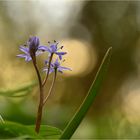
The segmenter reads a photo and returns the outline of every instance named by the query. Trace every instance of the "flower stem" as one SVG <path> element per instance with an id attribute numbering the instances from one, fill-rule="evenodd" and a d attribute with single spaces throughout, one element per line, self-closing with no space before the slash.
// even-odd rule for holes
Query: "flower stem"
<path id="1" fill-rule="evenodd" d="M 44 84 L 45 85 L 48 78 L 50 69 L 51 63 L 53 57 L 53 53 L 52 53 L 49 60 L 48 69 L 47 73 L 42 85 L 44 88 Z"/>
<path id="2" fill-rule="evenodd" d="M 40 74 L 37 66 L 36 63 L 35 59 L 31 59 L 33 60 L 33 64 L 36 71 L 39 83 L 40 95 L 40 99 L 39 103 L 37 116 L 36 123 L 35 131 L 38 133 L 39 133 L 41 122 L 42 116 L 43 104 L 44 96 L 42 82 Z"/>
<path id="3" fill-rule="evenodd" d="M 47 101 L 52 92 L 53 88 L 55 84 L 57 72 L 57 71 L 56 69 L 54 75 L 53 79 L 52 84 L 49 90 L 48 94 L 44 100 L 43 103 L 44 106 Z"/>

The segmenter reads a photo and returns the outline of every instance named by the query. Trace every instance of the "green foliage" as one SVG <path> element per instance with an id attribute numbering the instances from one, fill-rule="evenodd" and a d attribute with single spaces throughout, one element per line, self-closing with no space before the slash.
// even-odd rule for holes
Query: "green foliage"
<path id="1" fill-rule="evenodd" d="M 55 127 L 43 125 L 42 124 L 40 130 L 39 135 L 44 138 L 53 138 L 51 139 L 59 138 L 62 132 L 61 130 Z M 28 126 L 29 129 L 30 127 L 33 131 L 35 127 L 34 125 L 30 125 L 32 126 Z"/>
<path id="2" fill-rule="evenodd" d="M 72 119 L 68 124 L 64 130 L 60 138 L 61 140 L 64 139 L 70 139 L 85 116 L 87 112 L 92 104 L 97 94 L 98 93 L 104 78 L 107 70 L 111 55 L 112 48 L 109 48 L 105 55 L 101 64 L 94 80 L 88 93 L 88 94 L 85 99 L 81 105 L 79 109 L 76 113 Z"/>
<path id="3" fill-rule="evenodd" d="M 38 134 L 36 133 L 34 129 L 35 129 L 35 126 L 26 125 L 18 124 L 20 123 L 10 122 L 6 121 L 5 123 L 0 123 L 0 139 L 12 139 L 10 138 L 23 139 L 31 138 L 36 139 L 44 139 L 42 138 L 46 139 L 50 138 L 54 139 L 52 138 L 58 138 L 61 134 L 61 130 L 60 130 L 57 128 L 45 125 L 42 125 L 40 131 L 40 133 Z"/>
<path id="4" fill-rule="evenodd" d="M 0 94 L 1 96 L 10 97 L 20 97 L 28 95 L 30 92 L 31 94 L 31 92 L 34 86 L 35 87 L 37 84 L 38 83 L 34 81 L 30 83 L 18 88 L 14 89 L 0 89 Z"/>
<path id="5" fill-rule="evenodd" d="M 4 121 L 1 115 L 0 116 L 0 123 L 4 123 Z"/>
<path id="6" fill-rule="evenodd" d="M 109 48 L 105 55 L 94 80 L 88 93 L 84 100 L 79 109 L 76 113 L 72 119 L 68 124 L 64 130 L 63 133 L 57 128 L 49 126 L 43 125 L 41 126 L 40 133 L 38 134 L 36 134 L 34 128 L 36 126 L 30 125 L 24 125 L 12 122 L 8 122 L 8 121 L 0 123 L 0 139 L 10 138 L 23 139 L 27 139 L 31 138 L 36 139 L 50 139 L 50 140 L 55 138 L 58 139 L 70 139 L 85 116 L 87 112 L 92 104 L 101 86 L 107 70 L 110 59 L 111 53 L 112 48 Z M 21 97 L 27 95 L 27 93 L 31 92 L 31 91 L 36 84 L 36 82 L 34 82 L 32 83 L 27 85 L 16 89 L 8 90 L 0 90 L 0 95 L 8 97 Z"/>
<path id="7" fill-rule="evenodd" d="M 17 138 L 23 136 L 21 137 L 28 138 L 35 138 L 33 137 L 37 136 L 33 130 L 23 125 L 17 123 L 11 122 L 4 122 L 6 123 L 1 123 L 0 126 L 0 139 L 9 138 Z"/>

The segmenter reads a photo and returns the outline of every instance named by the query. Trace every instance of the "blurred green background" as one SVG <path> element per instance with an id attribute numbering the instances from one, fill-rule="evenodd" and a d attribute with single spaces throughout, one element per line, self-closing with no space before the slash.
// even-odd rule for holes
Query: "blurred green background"
<path id="1" fill-rule="evenodd" d="M 41 38 L 42 45 L 48 45 L 47 42 L 55 40 L 59 41 L 60 45 L 64 45 L 64 49 L 69 53 L 65 58 L 66 60 L 63 64 L 64 66 L 71 67 L 73 71 L 58 75 L 57 80 L 53 94 L 49 99 L 44 110 L 43 121 L 44 124 L 52 125 L 64 130 L 66 125 L 73 115 L 85 97 L 92 82 L 103 57 L 107 49 L 112 46 L 113 50 L 113 53 L 108 73 L 100 92 L 97 96 L 93 105 L 85 118 L 73 137 L 74 138 L 140 138 L 140 53 L 140 1 L 98 1 L 50 0 L 7 0 L 3 1 L 0 1 L 0 93 L 5 90 L 15 89 L 34 82 L 37 78 L 31 63 L 24 62 L 24 60 L 16 58 L 16 55 L 20 53 L 19 48 L 20 45 L 24 44 L 30 35 L 35 35 Z M 38 86 L 35 86 L 28 94 L 27 96 L 17 98 L 7 97 L 3 95 L 0 96 L 0 113 L 4 120 L 16 121 L 25 124 L 34 124 L 38 105 Z M 41 71 L 42 70 L 44 56 L 39 58 L 38 63 Z M 50 75 L 48 86 L 51 84 L 52 79 Z M 46 95 L 47 93 L 48 87 L 46 87 Z M 41 76 L 44 76 L 43 71 Z"/>

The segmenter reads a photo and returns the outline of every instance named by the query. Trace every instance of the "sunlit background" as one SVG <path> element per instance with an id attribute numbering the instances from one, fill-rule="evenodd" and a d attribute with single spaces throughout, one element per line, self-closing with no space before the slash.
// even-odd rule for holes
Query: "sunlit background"
<path id="1" fill-rule="evenodd" d="M 64 50 L 68 52 L 63 65 L 72 68 L 72 71 L 66 72 L 57 76 L 57 81 L 53 93 L 49 99 L 44 110 L 43 121 L 44 124 L 55 126 L 63 130 L 68 122 L 84 99 L 93 80 L 103 57 L 108 47 L 113 47 L 113 53 L 108 73 L 99 93 L 93 105 L 73 137 L 78 138 L 140 138 L 140 1 L 102 1 L 48 0 L 6 0 L 4 1 L 0 1 L 0 91 L 15 89 L 37 80 L 37 78 L 31 62 L 27 63 L 22 59 L 16 58 L 16 55 L 20 53 L 19 48 L 20 44 L 24 44 L 30 35 L 34 35 L 39 37 L 43 45 L 48 45 L 48 41 L 57 40 L 60 44 L 64 46 Z M 8 97 L 0 96 L 0 113 L 4 120 L 16 121 L 25 124 L 34 124 L 35 120 L 38 103 L 38 87 L 36 86 L 27 96 L 21 97 Z M 39 57 L 41 60 L 38 61 L 41 70 L 43 66 L 43 58 Z M 51 84 L 52 78 L 51 75 L 48 82 L 48 86 Z M 41 76 L 44 76 L 43 71 Z M 49 90 L 47 86 L 46 91 Z"/>

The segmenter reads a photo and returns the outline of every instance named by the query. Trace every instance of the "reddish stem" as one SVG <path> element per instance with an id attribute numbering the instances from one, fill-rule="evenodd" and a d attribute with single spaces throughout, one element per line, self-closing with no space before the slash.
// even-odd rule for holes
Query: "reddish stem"
<path id="1" fill-rule="evenodd" d="M 37 75 L 39 83 L 40 95 L 40 99 L 39 103 L 37 116 L 36 121 L 36 125 L 35 130 L 38 134 L 39 133 L 41 122 L 42 117 L 43 105 L 44 96 L 42 82 L 40 74 L 38 68 L 36 64 L 36 60 L 35 59 L 31 59 L 33 60 L 33 64 L 35 68 Z"/>
<path id="2" fill-rule="evenodd" d="M 44 87 L 47 81 L 49 74 L 51 63 L 53 57 L 53 53 L 52 53 L 49 60 L 48 69 L 47 73 L 42 85 Z"/>
<path id="3" fill-rule="evenodd" d="M 44 106 L 47 101 L 53 90 L 53 88 L 55 84 L 56 77 L 57 73 L 57 70 L 55 70 L 54 76 L 51 87 L 50 88 L 48 94 L 45 98 L 43 102 L 43 104 Z"/>

